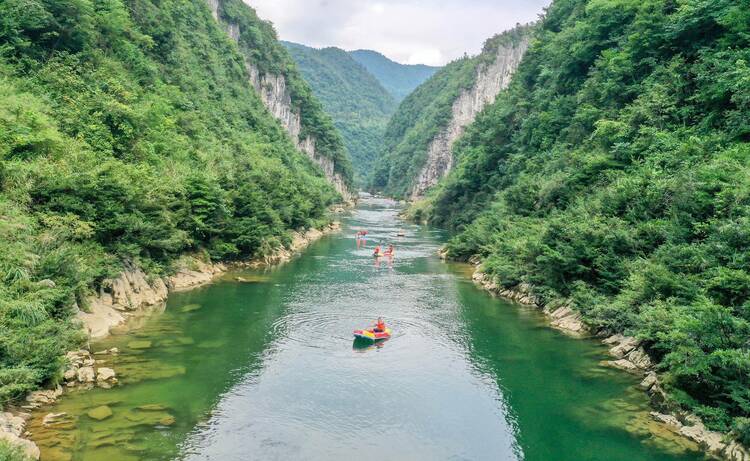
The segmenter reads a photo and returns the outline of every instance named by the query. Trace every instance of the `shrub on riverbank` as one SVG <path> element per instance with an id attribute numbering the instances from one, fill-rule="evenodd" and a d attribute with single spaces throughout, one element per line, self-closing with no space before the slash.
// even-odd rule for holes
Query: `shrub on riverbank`
<path id="1" fill-rule="evenodd" d="M 534 285 L 543 299 L 572 297 L 587 322 L 596 328 L 636 335 L 645 340 L 674 397 L 682 405 L 701 415 L 711 428 L 730 431 L 747 441 L 750 410 L 750 112 L 750 10 L 740 2 L 693 0 L 556 0 L 549 9 L 532 45 L 509 88 L 477 120 L 454 149 L 458 167 L 430 198 L 430 220 L 460 232 L 447 247 L 455 258 L 483 257 L 485 271 L 509 287 L 524 281 Z"/>
<path id="2" fill-rule="evenodd" d="M 10 0 L 0 3 L 0 405 L 36 387 L 58 380 L 64 353 L 84 339 L 71 320 L 77 306 L 85 310 L 85 299 L 104 279 L 122 270 L 122 261 L 130 261 L 156 275 L 171 271 L 171 263 L 183 253 L 205 249 L 214 260 L 259 257 L 290 240 L 290 231 L 327 222 L 326 209 L 338 197 L 317 167 L 293 147 L 292 141 L 265 108 L 248 82 L 244 61 L 202 0 L 130 1 L 48 0 L 22 1 Z M 252 14 L 243 19 L 248 27 L 256 20 L 258 46 L 274 46 L 285 53 L 269 26 Z M 276 56 L 259 50 L 258 57 Z M 280 66 L 293 66 L 288 58 Z"/>
<path id="3" fill-rule="evenodd" d="M 0 440 L 0 461 L 31 461 L 19 448 L 10 446 L 7 442 Z"/>

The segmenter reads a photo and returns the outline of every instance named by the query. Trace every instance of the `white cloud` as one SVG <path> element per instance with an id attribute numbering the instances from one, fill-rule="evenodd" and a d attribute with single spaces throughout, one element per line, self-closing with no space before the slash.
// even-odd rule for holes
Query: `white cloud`
<path id="1" fill-rule="evenodd" d="M 474 54 L 479 51 L 484 41 L 495 34 L 511 28 L 516 24 L 536 20 L 550 0 L 381 0 L 377 1 L 355 0 L 244 0 L 256 9 L 261 17 L 274 23 L 282 39 L 317 47 L 336 46 L 346 49 L 371 49 L 379 51 L 399 62 L 410 63 L 443 64 L 466 53 Z"/>

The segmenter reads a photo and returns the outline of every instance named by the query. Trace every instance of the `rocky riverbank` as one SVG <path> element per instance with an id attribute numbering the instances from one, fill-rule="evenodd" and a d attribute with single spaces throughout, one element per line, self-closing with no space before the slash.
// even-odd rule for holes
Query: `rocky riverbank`
<path id="1" fill-rule="evenodd" d="M 118 277 L 104 283 L 97 296 L 90 298 L 88 311 L 79 311 L 77 315 L 91 339 L 99 339 L 108 336 L 111 329 L 122 324 L 130 318 L 142 314 L 155 306 L 163 305 L 170 292 L 189 289 L 204 285 L 230 270 L 278 265 L 288 261 L 296 254 L 313 242 L 328 234 L 340 230 L 340 224 L 336 222 L 322 230 L 311 229 L 303 233 L 295 232 L 289 247 L 280 248 L 273 254 L 257 260 L 229 264 L 221 263 L 208 263 L 195 258 L 185 257 L 180 263 L 180 267 L 173 276 L 150 279 L 140 268 L 132 268 L 124 272 Z"/>
<path id="2" fill-rule="evenodd" d="M 611 335 L 591 331 L 568 299 L 545 304 L 534 295 L 532 286 L 524 284 L 508 289 L 500 285 L 491 277 L 481 272 L 479 265 L 475 263 L 477 267 L 472 277 L 474 282 L 493 294 L 523 305 L 539 309 L 549 318 L 551 326 L 571 336 L 578 337 L 599 337 L 608 348 L 613 360 L 602 361 L 601 365 L 623 370 L 643 377 L 640 386 L 649 396 L 654 411 L 650 413 L 651 418 L 665 427 L 674 434 L 694 442 L 713 457 L 730 461 L 750 461 L 750 451 L 727 435 L 709 430 L 697 416 L 681 410 L 670 398 L 661 385 L 660 378 L 648 354 L 637 338 L 625 336 L 620 334 Z"/>
<path id="3" fill-rule="evenodd" d="M 150 277 L 139 268 L 130 267 L 116 278 L 105 281 L 97 294 L 88 300 L 89 307 L 85 310 L 78 309 L 77 316 L 90 339 L 100 339 L 109 335 L 111 330 L 138 316 L 143 316 L 164 306 L 170 292 L 191 289 L 210 283 L 217 277 L 233 269 L 254 268 L 279 265 L 291 260 L 296 254 L 324 236 L 341 230 L 340 223 L 335 222 L 322 229 L 311 229 L 305 232 L 294 232 L 290 246 L 281 248 L 265 258 L 245 262 L 221 263 L 208 263 L 193 257 L 184 257 L 179 263 L 179 269 L 169 277 Z M 29 435 L 26 431 L 26 422 L 31 416 L 30 411 L 54 403 L 64 392 L 63 386 L 58 386 L 54 389 L 37 391 L 28 395 L 23 403 L 4 412 L 0 412 L 0 440 L 20 448 L 30 459 L 39 459 L 40 451 L 34 442 L 28 439 Z M 116 370 L 101 366 L 104 362 L 103 356 L 115 355 L 120 351 L 112 350 L 92 352 L 84 349 L 70 352 L 65 356 L 68 367 L 63 374 L 63 383 L 66 388 L 78 387 L 91 388 L 95 386 L 107 388 L 117 384 Z M 65 417 L 65 415 L 51 413 L 44 418 L 51 423 Z"/>

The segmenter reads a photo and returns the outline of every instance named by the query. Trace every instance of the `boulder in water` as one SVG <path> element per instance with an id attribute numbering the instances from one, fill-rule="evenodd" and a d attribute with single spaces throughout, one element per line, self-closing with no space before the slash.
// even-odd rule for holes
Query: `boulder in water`
<path id="1" fill-rule="evenodd" d="M 113 413 L 110 407 L 105 405 L 102 405 L 91 410 L 86 414 L 91 418 L 95 420 L 100 421 L 104 420 L 112 416 Z"/>
<path id="2" fill-rule="evenodd" d="M 114 370 L 110 368 L 102 367 L 97 370 L 97 379 L 96 377 L 97 382 L 102 382 L 113 381 L 116 375 Z"/>

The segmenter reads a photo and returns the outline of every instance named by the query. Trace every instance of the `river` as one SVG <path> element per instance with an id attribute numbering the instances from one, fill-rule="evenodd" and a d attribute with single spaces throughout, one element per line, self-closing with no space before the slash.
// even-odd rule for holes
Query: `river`
<path id="1" fill-rule="evenodd" d="M 334 459 L 596 461 L 692 461 L 704 457 L 649 419 L 646 396 L 636 388 L 637 378 L 599 365 L 607 350 L 594 340 L 575 340 L 549 328 L 539 312 L 492 298 L 470 282 L 470 267 L 443 263 L 435 254 L 445 237 L 440 231 L 401 222 L 394 202 L 373 199 L 365 201 L 344 220 L 344 231 L 315 243 L 300 258 L 278 268 L 241 274 L 247 281 L 237 282 L 235 273 L 205 287 L 172 295 L 165 309 L 144 318 L 120 333 L 91 346 L 95 350 L 119 347 L 120 354 L 102 359 L 116 370 L 121 383 L 116 388 L 69 392 L 55 406 L 37 411 L 29 429 L 42 450 L 42 461 L 219 460 L 330 460 Z M 374 348 L 353 347 L 351 331 L 372 321 L 382 315 L 394 331 L 394 337 Z M 371 256 L 374 239 L 395 242 L 396 258 L 378 261 Z M 113 414 L 101 422 L 87 415 L 92 408 L 107 406 Z M 358 248 L 353 234 L 363 227 L 370 231 L 367 248 Z M 48 412 L 67 414 L 46 428 L 41 420 Z M 399 227 L 406 229 L 406 237 L 394 237 Z"/>

